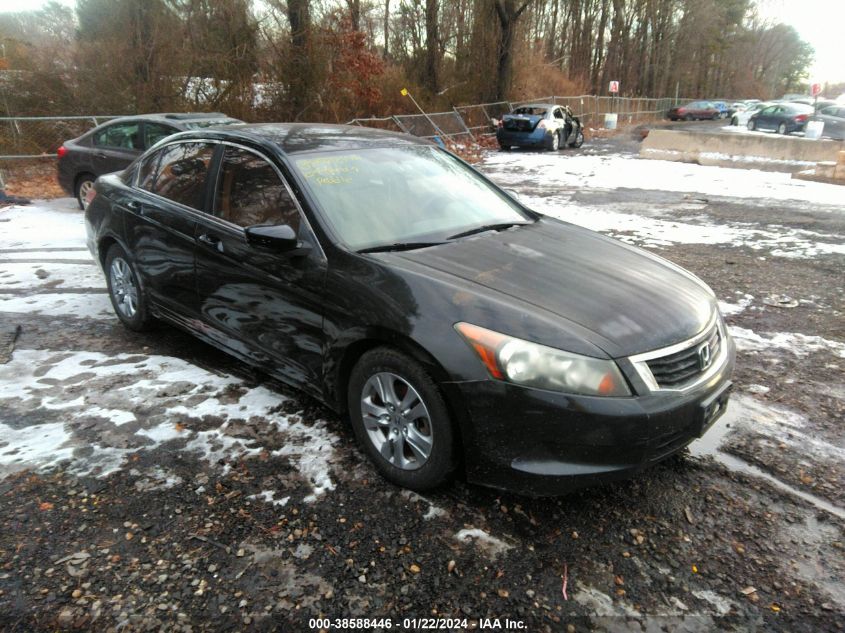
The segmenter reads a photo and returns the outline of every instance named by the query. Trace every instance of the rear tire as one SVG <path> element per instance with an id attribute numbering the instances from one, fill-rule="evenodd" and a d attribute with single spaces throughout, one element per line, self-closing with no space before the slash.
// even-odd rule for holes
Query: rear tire
<path id="1" fill-rule="evenodd" d="M 74 190 L 78 205 L 81 210 L 85 210 L 86 208 L 85 199 L 88 193 L 93 186 L 97 176 L 89 173 L 84 173 L 77 176 L 75 183 Z"/>
<path id="2" fill-rule="evenodd" d="M 693 121 L 694 119 L 693 115 L 689 114 L 688 114 L 683 117 L 684 122 L 685 121 Z"/>
<path id="3" fill-rule="evenodd" d="M 558 151 L 560 148 L 560 136 L 559 132 L 555 131 L 551 136 L 550 140 L 549 138 L 548 149 L 551 151 Z"/>
<path id="4" fill-rule="evenodd" d="M 582 146 L 584 142 L 584 135 L 582 129 L 579 128 L 575 135 L 575 139 L 570 143 L 569 142 L 569 147 L 574 148 L 578 148 Z"/>
<path id="5" fill-rule="evenodd" d="M 143 331 L 148 329 L 152 323 L 152 318 L 149 312 L 147 301 L 142 290 L 137 272 L 134 265 L 122 247 L 115 243 L 109 249 L 106 256 L 104 268 L 109 296 L 115 313 L 126 328 L 135 331 Z"/>
<path id="6" fill-rule="evenodd" d="M 737 117 L 735 115 L 731 120 L 731 125 L 733 126 L 737 126 L 739 125 L 739 121 Z"/>
<path id="7" fill-rule="evenodd" d="M 376 468 L 384 478 L 401 487 L 419 491 L 429 490 L 445 483 L 452 477 L 457 461 L 453 428 L 448 408 L 435 382 L 417 361 L 392 348 L 378 347 L 364 354 L 352 370 L 347 389 L 347 398 L 350 420 L 357 440 Z"/>

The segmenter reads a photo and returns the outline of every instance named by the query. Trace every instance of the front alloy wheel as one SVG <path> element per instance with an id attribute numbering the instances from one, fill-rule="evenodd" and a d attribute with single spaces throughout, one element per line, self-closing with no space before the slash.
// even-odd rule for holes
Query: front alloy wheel
<path id="1" fill-rule="evenodd" d="M 139 282 L 137 273 L 130 259 L 122 248 L 118 244 L 113 244 L 107 253 L 104 264 L 104 268 L 110 300 L 117 316 L 124 325 L 131 330 L 142 331 L 148 328 L 152 321 L 148 311 L 146 301 Z"/>
<path id="2" fill-rule="evenodd" d="M 362 419 L 370 441 L 382 457 L 392 465 L 403 470 L 416 470 L 427 462 L 431 454 L 433 443 L 433 432 L 430 420 L 430 415 L 425 403 L 413 386 L 403 378 L 391 372 L 380 372 L 375 374 L 365 383 L 361 400 Z"/>
<path id="3" fill-rule="evenodd" d="M 377 469 L 385 478 L 402 487 L 422 491 L 439 486 L 451 477 L 456 465 L 456 449 L 450 413 L 438 386 L 431 377 L 427 369 L 416 360 L 393 348 L 379 347 L 364 353 L 352 370 L 347 387 L 347 399 L 350 421 L 359 443 Z"/>
<path id="4" fill-rule="evenodd" d="M 573 141 L 569 143 L 569 146 L 573 148 L 578 148 L 582 146 L 584 142 L 584 136 L 583 131 L 579 128 Z"/>
<path id="5" fill-rule="evenodd" d="M 556 130 L 552 135 L 550 142 L 550 151 L 558 151 L 560 147 L 560 135 Z"/>

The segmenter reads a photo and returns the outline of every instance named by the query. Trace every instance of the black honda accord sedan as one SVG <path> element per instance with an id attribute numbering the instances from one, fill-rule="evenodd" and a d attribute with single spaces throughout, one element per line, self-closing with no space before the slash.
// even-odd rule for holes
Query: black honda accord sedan
<path id="1" fill-rule="evenodd" d="M 158 143 L 122 173 L 100 177 L 89 197 L 86 218 L 89 247 L 103 267 L 116 316 L 130 329 L 141 330 L 157 318 L 175 325 L 348 415 L 361 446 L 386 479 L 415 490 L 431 489 L 460 472 L 470 481 L 529 494 L 552 494 L 632 473 L 674 453 L 705 432 L 726 407 L 735 352 L 712 291 L 694 275 L 652 254 L 528 209 L 455 156 L 420 139 L 370 129 L 316 124 L 261 124 L 180 133 Z"/>

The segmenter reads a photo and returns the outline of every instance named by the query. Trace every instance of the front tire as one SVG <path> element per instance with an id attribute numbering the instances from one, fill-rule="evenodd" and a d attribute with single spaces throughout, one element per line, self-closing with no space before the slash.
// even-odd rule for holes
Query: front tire
<path id="1" fill-rule="evenodd" d="M 551 136 L 548 147 L 549 151 L 558 151 L 560 148 L 560 136 L 559 132 L 555 131 Z"/>
<path id="2" fill-rule="evenodd" d="M 83 173 L 77 177 L 74 189 L 78 205 L 81 210 L 85 210 L 87 206 L 85 200 L 90 190 L 93 188 L 96 178 L 93 174 L 87 173 Z"/>
<path id="3" fill-rule="evenodd" d="M 787 127 L 785 123 L 780 123 L 777 129 L 778 133 L 782 135 L 786 135 L 787 133 Z"/>
<path id="4" fill-rule="evenodd" d="M 398 486 L 419 491 L 431 490 L 451 479 L 456 463 L 455 439 L 449 411 L 437 386 L 422 365 L 408 356 L 392 348 L 380 347 L 365 353 L 352 370 L 347 389 L 347 401 L 353 430 L 359 443 L 381 475 Z"/>
<path id="5" fill-rule="evenodd" d="M 114 311 L 124 326 L 133 331 L 143 331 L 149 328 L 152 322 L 146 299 L 140 285 L 136 269 L 124 250 L 119 245 L 115 244 L 108 249 L 104 267 L 109 295 Z"/>
<path id="6" fill-rule="evenodd" d="M 683 117 L 683 120 L 689 122 L 694 120 L 694 119 L 693 115 L 689 114 L 688 114 Z"/>
<path id="7" fill-rule="evenodd" d="M 737 117 L 735 115 L 731 120 L 731 125 L 733 126 L 737 126 L 739 125 L 739 121 Z"/>
<path id="8" fill-rule="evenodd" d="M 584 135 L 582 129 L 579 128 L 575 135 L 575 139 L 570 143 L 569 142 L 569 147 L 574 148 L 578 148 L 582 146 L 584 142 Z"/>
<path id="9" fill-rule="evenodd" d="M 750 131 L 754 131 L 756 128 L 756 123 L 753 119 L 748 121 L 747 125 L 747 129 Z"/>

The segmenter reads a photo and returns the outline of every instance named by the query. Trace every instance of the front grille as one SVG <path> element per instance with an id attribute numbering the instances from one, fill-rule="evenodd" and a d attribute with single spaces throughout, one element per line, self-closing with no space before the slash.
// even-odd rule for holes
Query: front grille
<path id="1" fill-rule="evenodd" d="M 648 360 L 647 365 L 659 387 L 664 388 L 680 387 L 696 378 L 708 368 L 702 368 L 700 350 L 703 344 L 708 345 L 710 362 L 715 362 L 718 356 L 722 342 L 718 327 L 714 324 L 706 339 L 690 347 L 675 353 L 665 356 Z"/>

